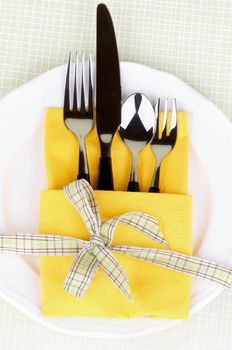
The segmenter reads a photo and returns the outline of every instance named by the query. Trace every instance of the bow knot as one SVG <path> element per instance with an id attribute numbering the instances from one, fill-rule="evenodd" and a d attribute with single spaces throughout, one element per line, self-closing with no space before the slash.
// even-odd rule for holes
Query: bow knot
<path id="1" fill-rule="evenodd" d="M 90 247 L 91 249 L 93 254 L 95 253 L 93 252 L 97 249 L 95 249 L 96 247 L 100 248 L 105 247 L 105 245 L 101 237 L 99 236 L 93 235 L 91 238 L 89 244 L 90 242 Z"/>

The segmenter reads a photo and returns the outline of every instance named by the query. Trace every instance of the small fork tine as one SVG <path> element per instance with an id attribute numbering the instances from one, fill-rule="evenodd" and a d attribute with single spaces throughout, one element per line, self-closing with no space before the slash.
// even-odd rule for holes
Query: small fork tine
<path id="1" fill-rule="evenodd" d="M 164 102 L 164 108 L 163 119 L 163 123 L 161 133 L 161 138 L 165 137 L 167 135 L 168 129 L 167 131 L 168 123 L 168 98 L 166 98 Z"/>
<path id="2" fill-rule="evenodd" d="M 69 89 L 70 79 L 70 67 L 71 57 L 71 53 L 70 51 L 69 55 L 67 67 L 66 79 L 65 86 L 64 104 L 64 116 L 67 116 L 70 112 L 70 92 L 69 94 L 70 88 Z"/>
<path id="3" fill-rule="evenodd" d="M 173 99 L 172 110 L 171 123 L 170 128 L 170 132 L 176 128 L 177 122 L 177 109 L 176 100 L 175 98 Z"/>
<path id="4" fill-rule="evenodd" d="M 160 98 L 158 98 L 156 103 L 155 104 L 154 109 L 155 113 L 155 117 L 153 129 L 153 136 L 151 140 L 150 139 L 150 144 L 154 138 L 157 137 L 158 137 L 159 129 L 159 124 L 160 108 Z"/>
<path id="5" fill-rule="evenodd" d="M 155 106 L 155 116 L 156 120 L 157 120 L 160 114 L 160 98 L 158 98 L 156 103 Z"/>

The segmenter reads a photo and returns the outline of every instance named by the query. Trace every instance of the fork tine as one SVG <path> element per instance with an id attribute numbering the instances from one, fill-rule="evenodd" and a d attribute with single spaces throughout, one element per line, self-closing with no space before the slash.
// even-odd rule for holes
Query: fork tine
<path id="1" fill-rule="evenodd" d="M 174 97 L 172 107 L 171 124 L 170 127 L 170 133 L 177 125 L 177 109 L 176 100 Z"/>
<path id="2" fill-rule="evenodd" d="M 71 53 L 70 51 L 67 66 L 66 79 L 65 86 L 64 103 L 64 115 L 67 115 L 69 113 L 70 109 L 70 95 L 69 91 L 70 91 L 69 87 L 70 81 L 70 67 L 71 57 Z"/>
<path id="3" fill-rule="evenodd" d="M 81 113 L 85 113 L 85 91 L 84 87 L 85 81 L 85 57 L 83 52 L 82 56 L 81 65 L 80 63 L 81 81 L 81 94 L 80 107 L 80 111 Z"/>
<path id="4" fill-rule="evenodd" d="M 88 90 L 88 111 L 89 113 L 93 113 L 93 92 L 92 75 L 92 57 L 90 54 L 89 59 L 89 77 L 88 81 L 89 79 Z"/>
<path id="5" fill-rule="evenodd" d="M 155 118 L 154 123 L 153 130 L 154 138 L 156 134 L 157 136 L 159 132 L 159 123 L 160 107 L 160 98 L 158 98 L 156 103 L 154 107 L 155 114 Z"/>
<path id="6" fill-rule="evenodd" d="M 77 61 L 78 57 L 76 52 L 75 56 L 74 69 L 74 82 L 73 99 L 73 112 L 76 112 L 77 110 Z"/>
<path id="7" fill-rule="evenodd" d="M 168 114 L 168 98 L 165 98 L 164 103 L 164 107 L 163 122 L 162 129 L 161 134 L 162 132 L 162 137 L 165 137 L 167 134 L 167 126 L 168 122 L 167 124 Z"/>
<path id="8" fill-rule="evenodd" d="M 158 107 L 159 107 L 157 110 L 157 124 L 156 137 L 159 139 L 163 138 L 162 137 L 163 127 L 162 123 L 161 125 L 162 120 L 160 112 L 160 104 L 160 102 Z"/>
<path id="9" fill-rule="evenodd" d="M 155 106 L 155 115 L 156 121 L 158 119 L 160 112 L 160 98 L 158 98 L 156 103 Z"/>

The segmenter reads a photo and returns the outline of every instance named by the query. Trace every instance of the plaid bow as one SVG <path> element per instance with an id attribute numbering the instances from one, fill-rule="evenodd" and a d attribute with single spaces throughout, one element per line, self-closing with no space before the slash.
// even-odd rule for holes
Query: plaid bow
<path id="1" fill-rule="evenodd" d="M 152 217 L 144 213 L 136 212 L 131 212 L 105 221 L 101 223 L 98 207 L 93 190 L 87 181 L 83 180 L 73 182 L 64 188 L 64 193 L 77 210 L 83 219 L 87 228 L 91 235 L 90 241 L 86 243 L 74 261 L 64 285 L 65 290 L 80 297 L 82 296 L 92 281 L 100 264 L 105 273 L 128 299 L 132 301 L 128 280 L 115 256 L 110 252 L 116 248 L 111 246 L 115 230 L 119 222 L 132 226 L 136 228 L 146 235 L 162 244 L 167 246 L 163 236 L 159 229 L 157 221 Z M 123 246 L 116 247 L 122 252 L 124 252 Z"/>
<path id="2" fill-rule="evenodd" d="M 87 228 L 91 235 L 90 241 L 87 241 L 76 238 L 53 235 L 27 234 L 4 234 L 0 235 L 0 251 L 15 252 L 19 254 L 30 255 L 72 255 L 76 256 L 71 267 L 64 283 L 64 289 L 68 292 L 81 298 L 91 283 L 97 271 L 99 266 L 101 266 L 106 275 L 111 279 L 117 288 L 132 302 L 129 285 L 126 275 L 115 256 L 112 252 L 116 251 L 141 260 L 192 276 L 196 276 L 216 282 L 228 288 L 232 287 L 232 269 L 207 260 L 175 252 L 169 249 L 163 235 L 155 218 L 144 213 L 140 212 L 130 212 L 107 220 L 101 223 L 99 211 L 93 190 L 87 181 L 83 180 L 79 180 L 71 183 L 64 188 L 65 195 L 78 211 L 84 221 Z M 167 249 L 143 248 L 123 245 L 111 246 L 115 230 L 119 222 L 132 226 L 151 239 L 163 245 Z"/>

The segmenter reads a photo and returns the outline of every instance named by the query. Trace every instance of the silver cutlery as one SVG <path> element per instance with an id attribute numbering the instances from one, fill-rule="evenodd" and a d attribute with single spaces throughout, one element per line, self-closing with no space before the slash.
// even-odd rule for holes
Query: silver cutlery
<path id="1" fill-rule="evenodd" d="M 137 192 L 139 191 L 138 170 L 138 157 L 139 153 L 151 140 L 153 136 L 153 129 L 155 116 L 153 108 L 150 102 L 144 95 L 138 93 L 132 95 L 127 98 L 122 107 L 122 120 L 124 123 L 129 120 L 126 127 L 120 125 L 119 129 L 119 133 L 122 139 L 131 152 L 132 156 L 132 163 L 130 179 L 128 186 L 127 191 Z M 144 125 L 143 120 L 146 120 L 147 128 Z"/>
<path id="2" fill-rule="evenodd" d="M 172 110 L 171 114 L 170 129 L 168 126 L 168 99 L 164 99 L 164 106 L 163 119 L 161 122 L 160 111 L 160 105 L 158 100 L 156 107 L 156 117 L 155 124 L 156 124 L 155 128 L 156 130 L 152 139 L 150 143 L 153 151 L 156 157 L 156 163 L 150 188 L 148 192 L 160 192 L 159 182 L 160 178 L 160 166 L 163 159 L 173 148 L 175 146 L 177 135 L 177 112 L 176 99 L 173 99 L 172 104 Z"/>
<path id="3" fill-rule="evenodd" d="M 77 137 L 79 144 L 79 166 L 78 179 L 85 179 L 90 183 L 88 164 L 85 143 L 85 137 L 91 130 L 93 126 L 93 94 L 92 71 L 93 73 L 92 64 L 92 59 L 90 55 L 86 62 L 84 55 L 75 54 L 75 62 L 71 64 L 72 58 L 71 52 L 69 56 L 67 68 L 64 99 L 64 121 L 69 130 L 73 132 Z M 72 73 L 72 68 L 74 68 L 74 73 Z"/>

